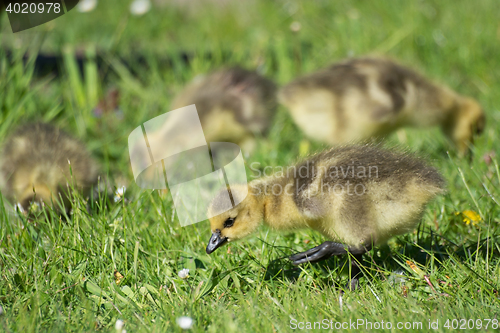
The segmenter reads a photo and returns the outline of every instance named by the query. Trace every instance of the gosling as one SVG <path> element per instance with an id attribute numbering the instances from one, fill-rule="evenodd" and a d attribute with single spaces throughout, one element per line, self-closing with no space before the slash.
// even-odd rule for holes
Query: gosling
<path id="1" fill-rule="evenodd" d="M 251 152 L 255 147 L 255 135 L 262 136 L 266 134 L 276 110 L 277 104 L 276 96 L 277 88 L 273 82 L 255 72 L 238 67 L 221 69 L 206 75 L 197 76 L 173 101 L 171 108 L 176 109 L 195 103 L 207 142 L 219 141 L 237 143 L 244 151 Z"/>
<path id="2" fill-rule="evenodd" d="M 296 124 L 311 138 L 332 145 L 364 141 L 374 138 L 382 138 L 401 127 L 422 127 L 440 126 L 445 135 L 453 142 L 461 155 L 466 154 L 475 134 L 481 134 L 485 125 L 485 114 L 476 100 L 462 96 L 447 87 L 431 81 L 418 73 L 391 60 L 383 58 L 363 57 L 344 61 L 325 69 L 297 79 L 282 88 L 278 94 L 278 101 L 288 108 Z"/>
<path id="3" fill-rule="evenodd" d="M 230 194 L 233 200 L 241 203 L 227 211 L 223 199 L 227 197 L 223 192 L 214 199 L 208 210 L 212 234 L 205 252 L 209 254 L 224 244 L 241 239 L 254 233 L 262 223 L 281 231 L 309 228 L 318 231 L 330 240 L 307 251 L 293 255 L 290 259 L 294 265 L 320 261 L 337 255 L 352 254 L 351 278 L 348 287 L 351 291 L 357 288 L 361 256 L 375 245 L 383 244 L 391 237 L 412 231 L 420 221 L 425 205 L 438 194 L 444 191 L 445 182 L 437 170 L 410 154 L 382 149 L 375 145 L 349 145 L 322 152 L 276 175 L 252 181 L 248 184 L 248 196 L 244 185 L 231 186 Z"/>
<path id="4" fill-rule="evenodd" d="M 32 203 L 50 205 L 61 197 L 63 206 L 67 211 L 70 206 L 70 200 L 68 184 L 72 184 L 83 196 L 89 196 L 91 189 L 98 181 L 98 166 L 82 143 L 60 129 L 48 124 L 40 123 L 35 123 L 21 126 L 5 141 L 0 159 L 0 187 L 3 195 L 13 203 L 19 203 L 24 210 L 28 211 Z M 54 209 L 59 210 L 56 204 Z"/>

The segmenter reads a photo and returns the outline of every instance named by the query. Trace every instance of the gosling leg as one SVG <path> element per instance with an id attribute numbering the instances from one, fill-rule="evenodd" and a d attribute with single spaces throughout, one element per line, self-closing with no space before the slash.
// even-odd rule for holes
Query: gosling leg
<path id="1" fill-rule="evenodd" d="M 347 288 L 351 291 L 353 291 L 357 289 L 359 285 L 359 278 L 362 272 L 361 273 L 360 265 L 362 261 L 362 254 L 354 254 L 352 259 L 351 260 L 351 269 L 350 280 L 348 283 Z"/>
<path id="2" fill-rule="evenodd" d="M 325 260 L 336 255 L 342 255 L 350 252 L 353 256 L 351 260 L 351 270 L 350 281 L 348 285 L 348 290 L 356 290 L 359 283 L 359 277 L 361 273 L 360 264 L 362 259 L 362 255 L 371 249 L 371 246 L 347 246 L 343 244 L 330 241 L 326 241 L 320 245 L 303 252 L 293 255 L 289 258 L 294 265 L 298 265 L 309 262 L 311 263 Z"/>

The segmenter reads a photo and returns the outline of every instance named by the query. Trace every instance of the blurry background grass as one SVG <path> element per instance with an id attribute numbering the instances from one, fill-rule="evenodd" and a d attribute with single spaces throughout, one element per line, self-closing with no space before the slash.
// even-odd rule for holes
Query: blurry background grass
<path id="1" fill-rule="evenodd" d="M 81 202 L 76 204 L 70 221 L 46 220 L 29 221 L 4 209 L 0 210 L 0 304 L 5 312 L 0 317 L 0 327 L 7 331 L 111 331 L 117 318 L 124 319 L 127 332 L 179 330 L 175 319 L 185 314 L 195 320 L 193 331 L 247 331 L 284 332 L 290 330 L 290 320 L 305 321 L 364 319 L 370 321 L 421 321 L 425 332 L 429 321 L 438 319 L 441 331 L 447 318 L 495 319 L 499 313 L 499 247 L 500 175 L 495 152 L 499 150 L 498 116 L 500 73 L 497 57 L 500 52 L 500 11 L 495 1 L 435 1 L 349 2 L 317 1 L 311 2 L 254 0 L 231 4 L 225 1 L 211 1 L 212 6 L 202 6 L 200 1 L 192 0 L 193 6 L 157 1 L 153 10 L 141 17 L 131 16 L 126 1 L 100 1 L 94 11 L 84 14 L 74 10 L 53 22 L 12 35 L 5 12 L 1 18 L 0 53 L 0 140 L 22 122 L 37 120 L 51 122 L 84 140 L 117 184 L 128 184 L 126 198 L 107 210 L 89 215 Z M 168 110 L 173 96 L 197 74 L 232 63 L 255 69 L 282 84 L 299 75 L 318 69 L 343 58 L 369 53 L 387 54 L 480 101 L 487 113 L 487 131 L 477 141 L 472 161 L 457 158 L 439 131 L 402 130 L 389 138 L 389 144 L 406 145 L 430 158 L 447 179 L 449 192 L 429 205 L 418 231 L 401 237 L 366 256 L 366 276 L 358 292 L 345 294 L 340 301 L 338 289 L 347 281 L 341 273 L 344 260 L 334 260 L 294 270 L 284 258 L 290 254 L 307 249 L 324 241 L 317 233 L 302 231 L 281 236 L 265 229 L 256 237 L 206 256 L 204 249 L 210 235 L 207 222 L 181 228 L 175 218 L 170 194 L 139 190 L 131 180 L 126 137 L 139 124 Z M 259 150 L 246 161 L 275 166 L 292 164 L 309 144 L 284 110 L 280 108 L 268 139 L 259 141 Z M 111 112 L 96 118 L 94 109 L 110 88 L 119 90 L 121 112 Z M 60 57 L 58 74 L 40 75 L 33 70 L 37 52 Z M 176 274 L 183 268 L 191 269 L 188 279 L 182 279 Z M 311 142 L 309 152 L 323 148 Z M 115 279 L 115 269 L 124 277 Z"/>

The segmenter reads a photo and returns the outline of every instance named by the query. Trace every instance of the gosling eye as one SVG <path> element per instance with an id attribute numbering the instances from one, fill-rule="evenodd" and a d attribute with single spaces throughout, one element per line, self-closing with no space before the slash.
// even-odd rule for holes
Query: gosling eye
<path id="1" fill-rule="evenodd" d="M 228 218 L 224 223 L 224 228 L 228 228 L 233 226 L 235 219 L 236 218 Z"/>

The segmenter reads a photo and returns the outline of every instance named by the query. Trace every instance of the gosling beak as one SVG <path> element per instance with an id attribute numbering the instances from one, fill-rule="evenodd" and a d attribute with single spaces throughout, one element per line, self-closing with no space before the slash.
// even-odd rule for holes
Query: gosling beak
<path id="1" fill-rule="evenodd" d="M 215 231 L 217 232 L 213 232 L 213 233 L 206 248 L 206 254 L 210 254 L 218 248 L 227 242 L 227 237 L 221 237 L 220 229 Z"/>

